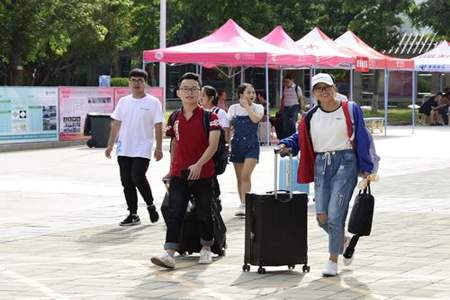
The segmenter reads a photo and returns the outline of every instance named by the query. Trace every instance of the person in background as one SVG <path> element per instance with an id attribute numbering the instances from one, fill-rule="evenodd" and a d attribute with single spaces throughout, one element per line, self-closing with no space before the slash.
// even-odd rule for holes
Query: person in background
<path id="1" fill-rule="evenodd" d="M 208 264 L 212 262 L 211 246 L 214 244 L 212 212 L 211 206 L 214 195 L 213 184 L 213 179 L 215 175 L 215 166 L 212 158 L 217 149 L 220 135 L 220 125 L 216 114 L 209 114 L 209 135 L 207 135 L 204 125 L 204 109 L 198 105 L 201 93 L 201 84 L 198 74 L 192 73 L 185 73 L 178 82 L 177 96 L 181 99 L 182 105 L 181 110 L 175 111 L 169 118 L 166 135 L 172 138 L 170 150 L 171 156 L 169 191 L 169 204 L 167 222 L 166 240 L 164 246 L 165 251 L 163 255 L 151 257 L 151 263 L 166 268 L 175 268 L 175 252 L 178 248 L 182 224 L 191 195 L 195 197 L 196 212 L 199 223 L 200 239 L 201 248 L 200 253 L 199 264 Z"/>
<path id="2" fill-rule="evenodd" d="M 439 101 L 443 94 L 444 93 L 440 92 L 430 97 L 421 105 L 419 109 L 419 113 L 422 113 L 425 117 L 425 123 L 431 125 L 436 123 L 436 119 L 431 121 L 431 113 L 433 109 L 437 106 Z M 434 116 L 435 119 L 438 116 Z"/>
<path id="3" fill-rule="evenodd" d="M 259 159 L 260 149 L 258 135 L 258 124 L 264 116 L 264 109 L 262 105 L 254 103 L 256 96 L 254 88 L 250 83 L 245 83 L 238 87 L 238 91 L 239 103 L 230 106 L 228 113 L 228 118 L 234 130 L 233 136 L 231 140 L 231 154 L 230 161 L 233 163 L 236 175 L 239 195 L 241 203 L 235 215 L 238 216 L 245 216 L 245 196 L 251 189 L 251 175 Z"/>
<path id="4" fill-rule="evenodd" d="M 154 223 L 158 221 L 159 216 L 153 203 L 154 199 L 146 175 L 149 166 L 154 140 L 156 136 L 156 147 L 152 156 L 158 161 L 163 157 L 162 148 L 162 127 L 163 115 L 160 101 L 156 98 L 145 93 L 145 83 L 147 78 L 147 74 L 144 70 L 138 69 L 133 69 L 129 74 L 129 86 L 131 90 L 131 94 L 120 99 L 117 106 L 111 116 L 112 119 L 110 135 L 107 147 L 105 151 L 105 157 L 110 158 L 114 145 L 117 139 L 117 157 L 120 170 L 120 177 L 129 213 L 129 215 L 118 225 L 123 226 L 128 226 L 137 225 L 141 223 L 140 219 L 137 213 L 138 206 L 137 189 L 146 203 L 151 222 Z"/>
<path id="5" fill-rule="evenodd" d="M 302 90 L 300 86 L 295 83 L 291 74 L 287 74 L 284 78 L 283 83 L 283 91 L 280 108 L 282 119 L 283 134 L 280 139 L 291 135 L 296 132 L 298 117 L 299 112 L 303 109 L 304 105 L 304 98 Z"/>
<path id="6" fill-rule="evenodd" d="M 262 105 L 264 108 L 264 116 L 262 120 L 260 121 L 265 122 L 267 121 L 267 109 L 266 104 L 267 102 L 265 98 L 265 92 L 263 91 L 259 91 L 261 92 L 257 92 L 257 95 L 254 103 Z"/>
<path id="7" fill-rule="evenodd" d="M 345 223 L 352 194 L 357 182 L 358 174 L 365 178 L 370 174 L 377 171 L 371 154 L 371 138 L 365 126 L 362 112 L 359 106 L 354 102 L 340 101 L 336 99 L 336 88 L 330 75 L 325 73 L 319 73 L 312 78 L 313 95 L 319 100 L 319 104 L 310 109 L 302 119 L 299 128 L 299 132 L 281 141 L 278 147 L 281 154 L 286 155 L 290 150 L 295 155 L 301 150 L 300 162 L 298 172 L 298 183 L 308 183 L 314 181 L 316 215 L 319 226 L 323 228 L 328 235 L 328 245 L 329 257 L 325 267 L 322 272 L 323 276 L 335 276 L 338 272 L 338 256 L 343 253 L 350 243 L 350 238 L 345 236 Z M 347 122 L 351 122 L 350 114 L 353 114 L 354 126 L 352 137 L 349 137 Z M 344 260 L 344 264 L 348 266 L 353 258 Z M 348 111 L 348 118 L 347 120 L 344 104 Z"/>
<path id="8" fill-rule="evenodd" d="M 450 104 L 449 98 L 450 94 L 447 94 L 441 93 L 441 97 L 437 100 L 437 106 L 431 108 L 430 115 L 430 125 L 438 126 L 443 125 L 448 125 L 449 120 L 448 117 L 449 106 Z"/>
<path id="9" fill-rule="evenodd" d="M 203 86 L 200 101 L 201 106 L 206 110 L 215 113 L 218 117 L 220 125 L 224 131 L 225 135 L 225 141 L 228 145 L 229 140 L 230 130 L 230 124 L 228 119 L 227 114 L 224 110 L 218 107 L 218 99 L 216 90 L 214 87 L 207 85 Z M 214 178 L 214 186 L 215 194 L 216 198 L 220 201 L 220 196 L 221 192 L 220 189 L 220 185 L 217 179 L 217 175 Z"/>
<path id="10" fill-rule="evenodd" d="M 227 99 L 227 95 L 225 90 L 219 90 L 218 93 L 218 102 L 217 106 L 222 109 L 226 112 L 228 111 Z"/>

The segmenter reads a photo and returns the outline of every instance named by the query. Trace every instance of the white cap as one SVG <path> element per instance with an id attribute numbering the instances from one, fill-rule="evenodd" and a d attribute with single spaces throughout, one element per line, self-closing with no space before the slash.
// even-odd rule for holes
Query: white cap
<path id="1" fill-rule="evenodd" d="M 312 82 L 311 86 L 313 87 L 317 84 L 320 83 L 324 83 L 330 86 L 334 85 L 334 82 L 332 78 L 329 74 L 325 73 L 319 73 L 312 77 Z"/>

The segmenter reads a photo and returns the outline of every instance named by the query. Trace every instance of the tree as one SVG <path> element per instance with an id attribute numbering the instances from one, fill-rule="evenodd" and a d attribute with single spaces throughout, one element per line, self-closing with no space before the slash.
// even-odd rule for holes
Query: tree
<path id="1" fill-rule="evenodd" d="M 438 36 L 442 37 L 444 39 L 450 39 L 450 0 L 433 0 L 431 1 L 426 1 L 414 7 L 411 11 L 409 15 L 412 19 L 415 26 L 418 27 L 423 27 L 428 26 L 432 28 L 434 32 L 436 32 Z"/>

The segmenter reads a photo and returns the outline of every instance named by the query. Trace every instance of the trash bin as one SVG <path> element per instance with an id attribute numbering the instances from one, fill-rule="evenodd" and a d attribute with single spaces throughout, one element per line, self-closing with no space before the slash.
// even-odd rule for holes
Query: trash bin
<path id="1" fill-rule="evenodd" d="M 88 113 L 85 122 L 84 135 L 90 135 L 91 137 L 86 143 L 88 147 L 105 148 L 107 147 L 110 133 L 110 129 L 111 121 L 110 114 L 102 113 Z"/>

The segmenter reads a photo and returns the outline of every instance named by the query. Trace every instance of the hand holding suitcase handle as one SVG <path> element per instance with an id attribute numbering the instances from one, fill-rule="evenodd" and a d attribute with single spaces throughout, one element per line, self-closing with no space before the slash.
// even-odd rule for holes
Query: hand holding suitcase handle
<path id="1" fill-rule="evenodd" d="M 279 200 L 277 196 L 278 190 L 277 182 L 278 180 L 278 159 L 277 154 L 281 154 L 279 155 L 282 156 L 282 152 L 287 153 L 289 156 L 288 178 L 291 178 L 293 170 L 292 152 L 290 148 L 288 148 L 284 145 L 281 144 L 274 148 L 274 191 L 273 191 L 275 199 Z M 287 187 L 287 188 L 289 192 L 289 200 L 285 201 L 279 201 L 283 202 L 287 202 L 291 200 L 292 198 L 292 187 L 290 184 L 290 180 L 288 180 Z"/>
<path id="2" fill-rule="evenodd" d="M 284 157 L 292 153 L 292 148 L 286 147 L 287 146 L 283 144 L 279 144 L 274 148 L 274 152 L 277 153 L 279 153 L 281 157 Z"/>

